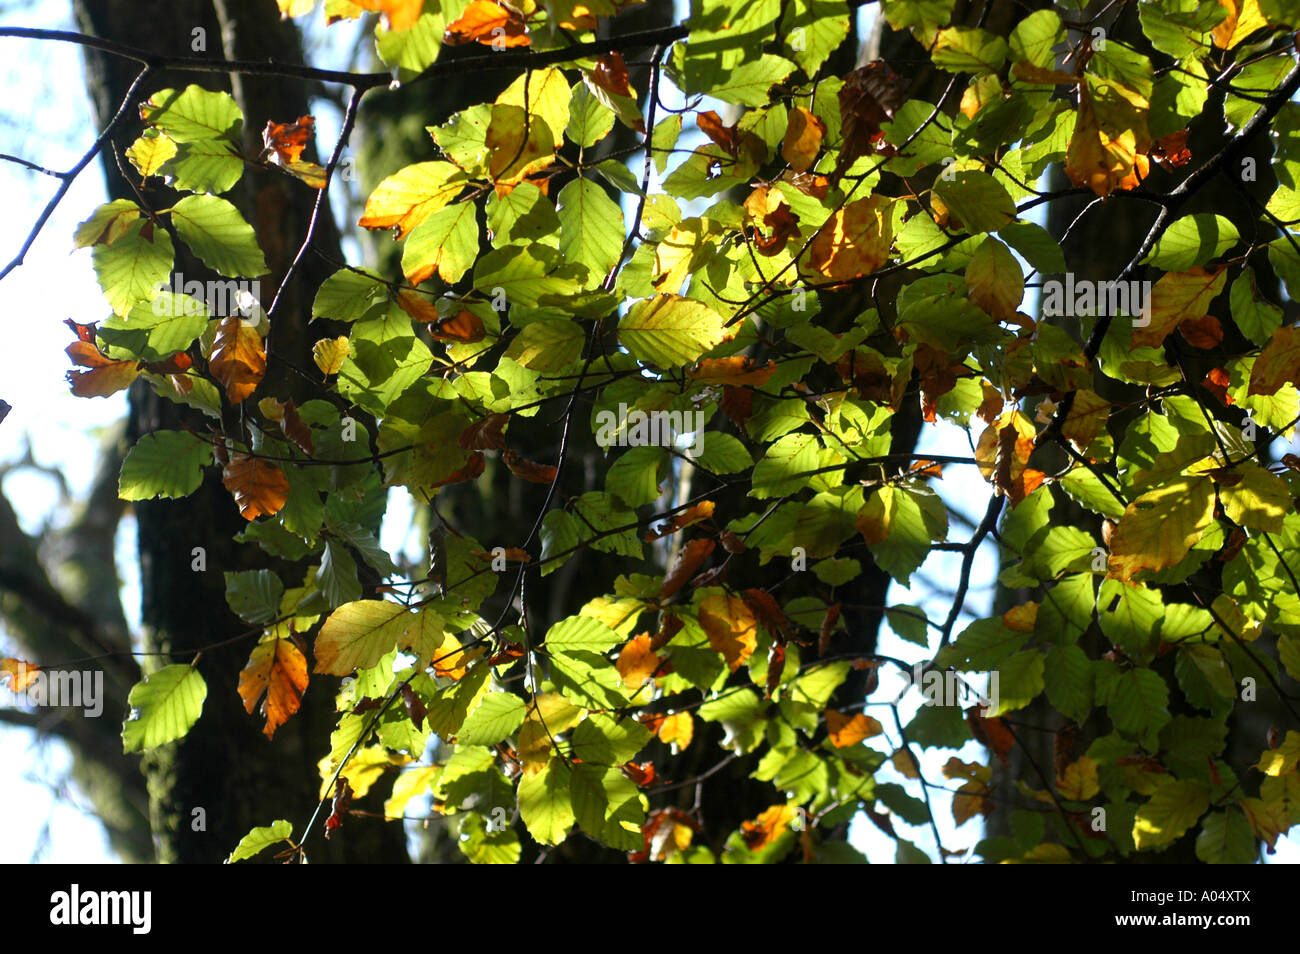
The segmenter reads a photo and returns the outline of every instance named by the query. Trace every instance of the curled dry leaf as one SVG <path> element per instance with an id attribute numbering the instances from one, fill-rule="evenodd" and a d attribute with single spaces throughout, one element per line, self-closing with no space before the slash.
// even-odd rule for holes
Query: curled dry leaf
<path id="1" fill-rule="evenodd" d="M 554 480 L 559 470 L 554 466 L 537 463 L 523 458 L 515 451 L 505 451 L 502 459 L 513 474 L 523 480 L 541 484 L 551 484 Z"/>
<path id="2" fill-rule="evenodd" d="M 688 542 L 679 553 L 673 568 L 665 577 L 661 593 L 661 599 L 667 599 L 676 594 L 695 573 L 715 548 L 715 541 L 705 538 L 698 538 Z"/>

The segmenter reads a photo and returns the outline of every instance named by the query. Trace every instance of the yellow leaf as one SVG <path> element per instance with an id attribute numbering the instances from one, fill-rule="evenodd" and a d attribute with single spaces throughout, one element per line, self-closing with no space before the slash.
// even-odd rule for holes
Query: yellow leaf
<path id="1" fill-rule="evenodd" d="M 1137 158 L 1136 133 L 1126 128 L 1111 134 L 1101 128 L 1090 95 L 1081 91 L 1076 126 L 1067 150 L 1065 169 L 1074 185 L 1090 187 L 1097 195 L 1103 197 L 1118 189 L 1130 187 L 1137 184 L 1135 180 L 1130 183 Z"/>
<path id="2" fill-rule="evenodd" d="M 1219 4 L 1228 10 L 1228 16 L 1213 29 L 1212 34 L 1214 45 L 1221 49 L 1232 49 L 1257 29 L 1266 28 L 1268 24 L 1259 7 L 1258 0 L 1218 0 Z"/>
<path id="3" fill-rule="evenodd" d="M 1140 851 L 1169 844 L 1176 840 L 1192 827 L 1209 806 L 1209 791 L 1205 785 L 1196 781 L 1179 781 L 1166 777 L 1158 786 L 1148 802 L 1137 810 L 1132 833 L 1133 840 Z"/>
<path id="4" fill-rule="evenodd" d="M 649 633 L 643 633 L 630 640 L 623 646 L 616 664 L 617 669 L 625 686 L 635 692 L 647 681 L 653 678 L 662 661 L 651 647 L 652 637 Z"/>
<path id="5" fill-rule="evenodd" d="M 1288 326 L 1275 330 L 1270 340 L 1256 359 L 1252 368 L 1247 395 L 1274 395 L 1288 382 L 1300 381 L 1300 326 Z"/>
<path id="6" fill-rule="evenodd" d="M 1300 761 L 1300 732 L 1289 730 L 1281 744 L 1277 747 L 1263 752 L 1255 768 L 1268 776 L 1278 777 L 1292 772 Z"/>
<path id="7" fill-rule="evenodd" d="M 783 138 L 781 149 L 782 156 L 796 171 L 803 172 L 811 167 L 821 149 L 822 143 L 826 130 L 825 123 L 806 108 L 796 106 L 789 112 L 787 129 Z"/>
<path id="8" fill-rule="evenodd" d="M 1092 758 L 1082 757 L 1077 761 L 1068 765 L 1058 778 L 1056 784 L 1057 793 L 1063 798 L 1072 801 L 1085 801 L 1092 798 L 1099 790 L 1098 764 Z"/>
<path id="9" fill-rule="evenodd" d="M 547 122 L 539 116 L 529 116 L 520 106 L 496 104 L 492 108 L 491 119 L 484 139 L 489 155 L 489 175 L 498 186 L 498 195 L 505 195 L 517 184 L 529 175 L 551 164 L 554 156 L 554 135 Z"/>
<path id="10" fill-rule="evenodd" d="M 1171 481 L 1137 498 L 1126 509 L 1111 540 L 1110 576 L 1126 581 L 1143 570 L 1160 571 L 1174 566 L 1184 559 L 1192 546 L 1198 541 L 1212 521 L 1215 497 L 1213 483 L 1206 477 L 1182 477 Z"/>
<path id="11" fill-rule="evenodd" d="M 1183 321 L 1203 318 L 1207 314 L 1210 303 L 1222 290 L 1226 281 L 1227 266 L 1220 266 L 1212 271 L 1197 266 L 1185 272 L 1165 274 L 1155 283 L 1151 294 L 1149 324 L 1143 327 L 1136 327 L 1132 336 L 1133 347 L 1159 345 L 1172 330 Z"/>
<path id="12" fill-rule="evenodd" d="M 316 0 L 276 0 L 282 18 L 294 18 L 310 13 L 315 7 Z"/>
<path id="13" fill-rule="evenodd" d="M 397 238 L 401 239 L 424 220 L 451 202 L 465 186 L 467 178 L 453 163 L 437 161 L 412 164 L 381 181 L 367 201 L 363 215 L 358 224 L 367 229 L 397 229 Z"/>
<path id="14" fill-rule="evenodd" d="M 177 154 L 177 147 L 174 141 L 162 134 L 151 136 L 140 136 L 126 151 L 126 155 L 143 178 L 158 175 L 160 167 Z"/>
<path id="15" fill-rule="evenodd" d="M 893 244 L 892 200 L 882 195 L 873 195 L 847 205 L 828 220 L 812 242 L 809 251 L 809 267 L 827 279 L 843 281 L 870 274 L 887 261 Z"/>
<path id="16" fill-rule="evenodd" d="M 699 611 L 699 621 L 707 634 L 712 648 L 723 654 L 729 668 L 733 673 L 750 658 L 756 648 L 757 624 L 754 615 L 744 599 L 723 594 L 715 594 L 701 601 Z"/>
<path id="17" fill-rule="evenodd" d="M 1230 472 L 1236 479 L 1231 483 L 1224 481 L 1219 488 L 1219 496 L 1228 517 L 1241 526 L 1280 534 L 1284 515 L 1292 509 L 1291 493 L 1285 482 L 1257 464 L 1247 461 L 1238 465 Z"/>
<path id="18" fill-rule="evenodd" d="M 658 730 L 658 737 L 663 743 L 673 747 L 674 754 L 688 748 L 693 738 L 694 720 L 689 712 L 678 712 L 665 717 Z"/>
<path id="19" fill-rule="evenodd" d="M 330 375 L 338 373 L 350 352 L 350 344 L 347 336 L 340 336 L 333 339 L 321 339 L 314 343 L 312 352 L 314 362 L 323 374 Z"/>

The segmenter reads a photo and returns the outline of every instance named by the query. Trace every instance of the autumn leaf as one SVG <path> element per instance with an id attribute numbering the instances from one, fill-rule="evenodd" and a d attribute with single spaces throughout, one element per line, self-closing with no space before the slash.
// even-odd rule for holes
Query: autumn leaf
<path id="1" fill-rule="evenodd" d="M 464 450 L 481 450 L 486 449 L 505 450 L 504 429 L 509 420 L 509 415 L 502 413 L 488 414 L 482 419 L 471 424 L 462 431 L 458 439 L 458 445 Z"/>
<path id="2" fill-rule="evenodd" d="M 976 741 L 996 754 L 1004 766 L 1007 764 L 1007 755 L 1015 745 L 1015 739 L 1003 718 L 986 718 L 981 711 L 981 706 L 976 705 L 967 709 L 965 714 L 972 736 Z"/>
<path id="3" fill-rule="evenodd" d="M 555 466 L 541 464 L 523 458 L 515 451 L 506 451 L 501 457 L 513 475 L 527 481 L 547 485 L 551 484 L 555 479 L 559 471 Z"/>
<path id="4" fill-rule="evenodd" d="M 882 733 L 883 729 L 879 721 L 862 713 L 846 714 L 829 708 L 825 713 L 829 737 L 833 745 L 838 748 L 846 748 L 856 745 L 866 739 Z"/>
<path id="5" fill-rule="evenodd" d="M 788 125 L 782 141 L 781 152 L 783 158 L 798 172 L 809 170 L 820 151 L 826 131 L 825 123 L 804 107 L 795 106 L 789 113 Z"/>
<path id="6" fill-rule="evenodd" d="M 259 402 L 259 410 L 270 420 L 279 424 L 282 433 L 306 455 L 311 456 L 313 452 L 313 444 L 311 430 L 299 413 L 292 398 L 282 402 L 274 398 L 266 398 Z"/>
<path id="7" fill-rule="evenodd" d="M 956 823 L 959 827 L 977 814 L 987 815 L 993 810 L 993 803 L 988 797 L 992 771 L 991 767 L 964 762 L 954 756 L 944 765 L 943 774 L 951 780 L 966 780 L 954 795 L 952 803 L 952 814 Z"/>
<path id="8" fill-rule="evenodd" d="M 10 657 L 0 658 L 0 680 L 8 679 L 10 690 L 15 693 L 23 692 L 35 679 L 40 670 L 37 666 L 19 659 Z"/>
<path id="9" fill-rule="evenodd" d="M 686 527 L 703 521 L 712 517 L 716 505 L 711 501 L 705 500 L 684 509 L 675 514 L 671 519 L 658 526 L 646 535 L 646 541 L 650 542 L 672 534 Z"/>
<path id="10" fill-rule="evenodd" d="M 1134 347 L 1159 345 L 1171 331 L 1185 321 L 1195 321 L 1205 317 L 1211 302 L 1223 289 L 1226 282 L 1227 266 L 1223 265 L 1211 270 L 1201 267 L 1194 267 L 1185 272 L 1169 273 L 1162 276 L 1151 289 L 1149 324 L 1134 328 L 1132 339 Z"/>
<path id="11" fill-rule="evenodd" d="M 741 836 L 747 848 L 753 852 L 760 851 L 791 829 L 792 824 L 799 815 L 800 810 L 797 806 L 789 804 L 772 805 L 753 820 L 741 823 Z"/>
<path id="12" fill-rule="evenodd" d="M 239 404 L 255 391 L 266 371 L 266 356 L 262 338 L 255 328 L 235 314 L 220 320 L 209 361 L 209 370 L 224 387 L 231 404 Z"/>
<path id="13" fill-rule="evenodd" d="M 847 74 L 838 95 L 843 143 L 831 181 L 837 183 L 843 174 L 860 157 L 874 151 L 875 145 L 882 137 L 881 125 L 891 119 L 904 102 L 903 81 L 882 61 L 876 60 Z"/>
<path id="14" fill-rule="evenodd" d="M 290 489 L 288 480 L 283 472 L 275 463 L 236 452 L 223 469 L 223 484 L 232 495 L 241 514 L 249 522 L 260 516 L 276 514 L 285 506 Z"/>
<path id="15" fill-rule="evenodd" d="M 251 714 L 258 701 L 265 695 L 261 710 L 266 719 L 263 731 L 267 738 L 272 738 L 276 729 L 298 710 L 309 680 L 306 659 L 291 639 L 275 636 L 263 640 L 253 651 L 239 678 L 238 692 L 244 703 L 245 711 Z"/>
<path id="16" fill-rule="evenodd" d="M 263 142 L 272 162 L 282 165 L 290 164 L 298 161 L 303 151 L 311 141 L 314 134 L 314 116 L 306 115 L 291 123 L 279 123 L 269 120 L 263 131 Z"/>
<path id="17" fill-rule="evenodd" d="M 71 370 L 67 372 L 67 379 L 75 396 L 82 397 L 106 397 L 130 386 L 139 374 L 139 362 L 131 360 L 112 360 L 102 353 L 91 340 L 82 339 L 64 349 L 75 365 L 92 370 L 84 371 Z"/>
<path id="18" fill-rule="evenodd" d="M 387 23 L 389 30 L 399 32 L 408 30 L 415 26 L 423 10 L 424 5 L 423 0 L 351 0 L 351 2 L 367 10 L 382 13 Z"/>
<path id="19" fill-rule="evenodd" d="M 646 130 L 635 96 L 630 86 L 626 64 L 621 53 L 613 51 L 597 58 L 594 68 L 588 72 L 584 72 L 584 77 L 597 99 L 614 111 L 621 121 L 643 135 Z"/>
<path id="20" fill-rule="evenodd" d="M 648 632 L 632 637 L 623 647 L 617 660 L 616 667 L 624 685 L 631 691 L 635 692 L 647 681 L 651 679 L 662 663 L 661 658 L 651 648 L 652 637 Z"/>
<path id="21" fill-rule="evenodd" d="M 1160 571 L 1177 565 L 1186 557 L 1190 549 L 1202 536 L 1212 521 L 1215 501 L 1214 483 L 1207 477 L 1180 477 L 1139 496 L 1128 505 L 1111 540 L 1109 561 L 1110 575 L 1126 581 L 1144 570 Z"/>
<path id="22" fill-rule="evenodd" d="M 660 597 L 665 600 L 676 594 L 695 573 L 712 552 L 716 545 L 712 539 L 698 538 L 688 542 L 680 551 L 672 568 L 665 577 Z"/>
<path id="23" fill-rule="evenodd" d="M 530 44 L 526 23 L 521 14 L 501 4 L 487 0 L 472 0 L 461 16 L 447 27 L 442 40 L 447 45 L 460 45 L 471 42 L 502 48 L 522 47 Z"/>
<path id="24" fill-rule="evenodd" d="M 656 733 L 662 742 L 673 747 L 676 753 L 686 749 L 693 739 L 694 723 L 691 713 L 683 711 L 665 716 L 656 729 Z"/>
<path id="25" fill-rule="evenodd" d="M 745 599 L 724 594 L 714 594 L 701 601 L 699 609 L 699 620 L 708 637 L 711 647 L 722 654 L 730 670 L 734 672 L 753 655 L 757 640 L 757 622 Z"/>
<path id="26" fill-rule="evenodd" d="M 430 333 L 434 339 L 462 343 L 474 343 L 486 338 L 486 331 L 482 321 L 477 314 L 467 309 L 462 309 L 446 320 L 440 320 L 430 325 Z"/>
<path id="27" fill-rule="evenodd" d="M 892 218 L 892 200 L 882 195 L 873 195 L 853 202 L 836 212 L 812 241 L 809 251 L 809 268 L 828 279 L 835 281 L 845 281 L 869 274 L 879 268 L 888 260 L 893 243 Z"/>
<path id="28" fill-rule="evenodd" d="M 1252 366 L 1247 395 L 1275 395 L 1289 382 L 1300 382 L 1300 326 L 1290 326 L 1276 329 Z"/>
<path id="29" fill-rule="evenodd" d="M 347 336 L 341 336 L 331 339 L 321 339 L 315 342 L 312 349 L 313 361 L 321 372 L 326 375 L 332 375 L 338 373 L 350 352 L 350 342 Z"/>
<path id="30" fill-rule="evenodd" d="M 776 255 L 784 249 L 791 238 L 797 238 L 800 234 L 798 219 L 783 194 L 775 188 L 757 187 L 743 203 L 748 216 L 755 226 L 754 243 L 759 252 L 768 256 Z"/>
<path id="31" fill-rule="evenodd" d="M 1085 89 L 1081 89 L 1075 129 L 1067 149 L 1065 171 L 1075 185 L 1089 188 L 1101 198 L 1117 190 L 1134 188 L 1140 180 L 1134 169 L 1138 161 L 1137 133 L 1130 129 L 1124 129 L 1111 134 L 1102 129 L 1091 97 Z"/>

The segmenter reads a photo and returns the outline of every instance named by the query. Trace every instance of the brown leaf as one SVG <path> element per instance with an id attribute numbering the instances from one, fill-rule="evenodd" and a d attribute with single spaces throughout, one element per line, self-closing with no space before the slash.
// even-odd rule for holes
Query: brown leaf
<path id="1" fill-rule="evenodd" d="M 471 424 L 462 431 L 458 439 L 459 446 L 466 450 L 479 450 L 488 449 L 505 450 L 504 428 L 509 419 L 509 415 L 504 413 L 493 413 Z"/>
<path id="2" fill-rule="evenodd" d="M 694 575 L 707 557 L 711 554 L 715 547 L 715 543 L 712 539 L 698 538 L 688 542 L 679 553 L 673 568 L 665 577 L 661 593 L 661 599 L 667 599 L 676 594 L 690 577 Z"/>
<path id="3" fill-rule="evenodd" d="M 753 413 L 753 391 L 745 388 L 726 387 L 718 406 L 731 421 L 744 432 L 746 423 Z"/>
<path id="4" fill-rule="evenodd" d="M 703 133 L 713 142 L 730 155 L 735 156 L 738 150 L 736 140 L 736 126 L 725 126 L 716 111 L 697 111 L 696 118 L 698 128 Z"/>
<path id="5" fill-rule="evenodd" d="M 223 469 L 223 485 L 230 491 L 241 514 L 246 520 L 251 521 L 262 515 L 273 515 L 283 508 L 289 492 L 289 482 L 282 470 L 274 463 L 237 452 Z"/>
<path id="6" fill-rule="evenodd" d="M 841 613 L 841 604 L 837 602 L 827 607 L 819 632 L 818 654 L 822 656 L 828 655 L 830 640 Z"/>
<path id="7" fill-rule="evenodd" d="M 508 450 L 503 455 L 502 459 L 513 474 L 521 479 L 536 483 L 550 485 L 555 479 L 558 472 L 556 466 L 540 464 L 520 457 L 516 451 Z"/>
<path id="8" fill-rule="evenodd" d="M 772 595 L 762 589 L 753 588 L 744 590 L 742 597 L 754 616 L 758 624 L 777 642 L 786 642 L 793 638 L 793 630 L 789 621 Z"/>
<path id="9" fill-rule="evenodd" d="M 264 148 L 268 151 L 272 162 L 283 166 L 298 162 L 303 151 L 311 141 L 314 134 L 314 116 L 306 115 L 291 123 L 279 123 L 269 120 L 263 132 Z"/>
<path id="10" fill-rule="evenodd" d="M 1226 407 L 1235 403 L 1232 397 L 1227 393 L 1230 385 L 1230 379 L 1228 373 L 1222 368 L 1213 368 L 1207 374 L 1202 383 L 1203 387 L 1216 397 L 1220 404 Z"/>
<path id="11" fill-rule="evenodd" d="M 645 787 L 653 783 L 655 776 L 655 771 L 653 763 L 648 761 L 639 763 L 629 761 L 620 767 L 621 772 L 638 787 Z"/>
<path id="12" fill-rule="evenodd" d="M 730 530 L 724 530 L 719 537 L 723 547 L 728 553 L 735 554 L 746 553 L 747 547 L 743 540 L 735 533 Z"/>
<path id="13" fill-rule="evenodd" d="M 423 702 L 407 682 L 401 686 L 400 692 L 410 720 L 418 730 L 422 726 L 427 715 L 427 709 Z"/>
<path id="14" fill-rule="evenodd" d="M 463 308 L 457 314 L 430 327 L 430 334 L 437 340 L 464 343 L 474 343 L 483 339 L 487 334 L 482 321 L 475 313 Z"/>
<path id="15" fill-rule="evenodd" d="M 1186 319 L 1179 324 L 1178 329 L 1181 335 L 1193 346 L 1205 350 L 1215 349 L 1223 341 L 1223 329 L 1218 319 L 1211 315 L 1206 315 L 1199 318 Z"/>
<path id="16" fill-rule="evenodd" d="M 1166 169 L 1183 166 L 1193 157 L 1187 145 L 1188 130 L 1182 130 L 1157 139 L 1153 142 L 1148 152 L 1151 159 Z"/>
<path id="17" fill-rule="evenodd" d="M 276 637 L 261 642 L 255 647 L 239 677 L 238 693 L 244 703 L 245 711 L 251 714 L 257 702 L 265 696 L 261 709 L 266 720 L 262 731 L 268 739 L 273 737 L 275 730 L 299 709 L 302 695 L 309 682 L 307 662 L 303 654 L 289 638 Z"/>
<path id="18" fill-rule="evenodd" d="M 442 40 L 446 45 L 458 45 L 474 42 L 498 48 L 521 47 L 531 45 L 523 15 L 491 0 L 472 0 L 461 16 L 447 27 Z"/>
<path id="19" fill-rule="evenodd" d="M 591 74 L 592 82 L 597 86 L 616 96 L 631 97 L 628 73 L 624 58 L 620 52 L 613 51 L 598 58 Z"/>
<path id="20" fill-rule="evenodd" d="M 481 451 L 477 451 L 470 455 L 465 465 L 443 479 L 430 485 L 432 487 L 439 487 L 476 479 L 483 474 L 485 467 L 485 456 Z"/>
<path id="21" fill-rule="evenodd" d="M 262 336 L 238 316 L 229 316 L 220 320 L 209 362 L 209 371 L 224 386 L 227 397 L 233 405 L 240 403 L 254 392 L 265 374 L 266 358 Z"/>
<path id="22" fill-rule="evenodd" d="M 777 254 L 785 248 L 791 238 L 797 238 L 800 234 L 798 220 L 785 198 L 777 189 L 760 186 L 753 191 L 743 204 L 749 217 L 756 226 L 753 235 L 755 245 L 761 254 L 769 256 Z M 766 236 L 758 227 L 768 230 Z"/>
<path id="23" fill-rule="evenodd" d="M 342 825 L 352 798 L 352 789 L 346 776 L 340 776 L 336 781 L 336 792 L 333 800 L 331 813 L 324 825 L 325 838 L 330 838 Z"/>
<path id="24" fill-rule="evenodd" d="M 877 60 L 849 73 L 838 95 L 843 143 L 835 170 L 830 179 L 835 183 L 856 159 L 873 151 L 875 143 L 881 138 L 881 125 L 894 117 L 895 111 L 904 104 L 903 81 L 883 61 Z"/>

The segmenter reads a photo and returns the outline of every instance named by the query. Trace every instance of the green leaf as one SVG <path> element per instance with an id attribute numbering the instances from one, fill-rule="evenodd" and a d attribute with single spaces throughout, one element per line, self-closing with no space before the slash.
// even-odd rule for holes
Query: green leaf
<path id="1" fill-rule="evenodd" d="M 661 482 L 667 477 L 669 460 L 666 449 L 660 447 L 632 447 L 622 454 L 609 469 L 606 479 L 606 489 L 617 496 L 630 507 L 637 507 L 652 503 L 659 498 Z"/>
<path id="2" fill-rule="evenodd" d="M 949 72 L 965 72 L 982 73 L 999 71 L 1006 60 L 1009 48 L 1006 40 L 979 27 L 954 26 L 941 30 L 931 55 L 934 65 Z"/>
<path id="3" fill-rule="evenodd" d="M 238 144 L 243 117 L 235 100 L 228 93 L 206 90 L 196 85 L 190 85 L 183 90 L 165 89 L 153 94 L 141 105 L 140 115 L 145 122 L 159 128 L 173 141 L 181 143 L 220 139 Z"/>
<path id="4" fill-rule="evenodd" d="M 244 159 L 237 152 L 234 144 L 222 139 L 180 143 L 176 148 L 176 154 L 161 165 L 160 173 L 174 180 L 171 184 L 179 190 L 214 194 L 227 192 L 238 182 L 244 171 Z"/>
<path id="5" fill-rule="evenodd" d="M 254 856 L 266 849 L 282 842 L 289 842 L 292 832 L 292 824 L 288 820 L 278 819 L 269 826 L 256 827 L 243 837 L 226 861 L 229 865 Z"/>
<path id="6" fill-rule="evenodd" d="M 350 674 L 353 670 L 370 668 L 395 647 L 409 647 L 418 658 L 417 666 L 423 668 L 443 641 L 443 619 L 439 614 L 425 607 L 417 611 L 398 603 L 376 600 L 358 600 L 340 606 L 329 616 L 316 639 L 315 648 L 316 664 L 314 672 L 341 676 Z"/>
<path id="7" fill-rule="evenodd" d="M 1166 777 L 1158 786 L 1147 803 L 1139 808 L 1133 825 L 1133 839 L 1138 850 L 1147 850 L 1171 844 L 1192 827 L 1209 806 L 1209 790 L 1204 784 L 1194 781 L 1181 781 Z"/>
<path id="8" fill-rule="evenodd" d="M 128 699 L 132 711 L 122 725 L 123 750 L 128 753 L 151 749 L 185 736 L 201 714 L 207 691 L 206 683 L 197 669 L 185 664 L 173 664 L 145 677 L 131 689 Z"/>
<path id="9" fill-rule="evenodd" d="M 764 52 L 755 60 L 740 65 L 734 69 L 728 70 L 719 85 L 713 85 L 707 90 L 710 96 L 723 102 L 754 107 L 766 107 L 770 101 L 769 91 L 772 86 L 782 82 L 798 67 L 785 58 Z"/>
<path id="10" fill-rule="evenodd" d="M 281 599 L 284 593 L 284 587 L 279 577 L 272 570 L 224 571 L 226 602 L 239 617 L 247 622 L 266 625 L 279 616 Z"/>
<path id="11" fill-rule="evenodd" d="M 202 468 L 211 463 L 212 455 L 210 444 L 189 433 L 163 430 L 146 434 L 131 448 L 123 462 L 118 485 L 119 497 L 124 500 L 143 500 L 156 497 L 171 498 L 185 497 L 197 490 L 202 482 Z"/>
<path id="12" fill-rule="evenodd" d="M 603 278 L 618 261 L 624 239 L 625 227 L 622 209 L 610 199 L 603 189 L 590 180 L 580 178 L 568 184 L 559 192 L 557 213 L 560 223 L 560 250 L 567 261 L 587 266 L 593 282 Z"/>
<path id="13" fill-rule="evenodd" d="M 146 361 L 160 361 L 177 352 L 186 350 L 207 329 L 209 316 L 203 303 L 189 296 L 165 290 L 151 302 L 139 302 L 132 306 L 125 317 L 112 316 L 101 325 L 98 332 L 110 357 L 134 357 Z"/>
<path id="14" fill-rule="evenodd" d="M 669 294 L 637 302 L 619 322 L 619 340 L 639 361 L 661 368 L 671 368 L 695 362 L 726 337 L 721 317 L 702 302 Z"/>
<path id="15" fill-rule="evenodd" d="M 654 735 L 651 731 L 634 719 L 616 720 L 610 716 L 597 713 L 590 716 L 577 726 L 572 735 L 573 754 L 585 762 L 617 767 L 633 759 Z"/>
<path id="16" fill-rule="evenodd" d="M 342 268 L 325 280 L 318 289 L 312 308 L 312 319 L 321 317 L 350 322 L 376 317 L 371 312 L 388 299 L 388 286 L 373 272 L 348 268 Z"/>
<path id="17" fill-rule="evenodd" d="M 699 453 L 693 461 L 696 465 L 706 471 L 716 474 L 729 474 L 747 470 L 755 464 L 748 451 L 738 438 L 724 432 L 705 431 Z"/>
<path id="18" fill-rule="evenodd" d="M 435 274 L 448 284 L 454 284 L 473 266 L 479 251 L 479 231 L 475 204 L 465 201 L 452 204 L 428 217 L 407 236 L 401 262 L 402 271 L 411 285 L 418 285 Z"/>
<path id="19" fill-rule="evenodd" d="M 1022 222 L 1014 222 L 999 229 L 997 233 L 1035 269 L 1042 275 L 1061 273 L 1066 271 L 1066 262 L 1059 242 L 1045 229 L 1036 223 Z"/>
<path id="20" fill-rule="evenodd" d="M 569 139 L 584 148 L 593 146 L 607 135 L 612 130 L 615 118 L 614 111 L 596 98 L 584 82 L 579 82 L 573 85 L 569 110 L 569 119 L 565 132 Z"/>
<path id="21" fill-rule="evenodd" d="M 1050 647 L 1047 652 L 1046 663 L 1043 670 L 1044 686 L 1049 703 L 1060 712 L 1078 724 L 1083 724 L 1092 710 L 1094 694 L 1092 666 L 1085 653 L 1076 645 Z"/>
<path id="22" fill-rule="evenodd" d="M 575 815 L 570 796 L 572 784 L 571 771 L 567 763 L 553 758 L 540 772 L 523 777 L 518 786 L 518 806 L 520 814 L 530 834 L 541 844 L 554 845 L 563 840 L 574 823 Z"/>
<path id="23" fill-rule="evenodd" d="M 1252 864 L 1257 861 L 1258 851 L 1253 831 L 1247 818 L 1239 809 L 1230 806 L 1226 810 L 1212 812 L 1205 820 L 1196 841 L 1196 857 L 1207 864 Z"/>
<path id="24" fill-rule="evenodd" d="M 485 694 L 477 707 L 466 717 L 457 736 L 458 741 L 463 744 L 489 746 L 495 745 L 510 737 L 523 722 L 526 712 L 526 705 L 520 698 L 508 692 L 496 691 Z"/>
<path id="25" fill-rule="evenodd" d="M 1108 713 L 1117 730 L 1126 736 L 1137 739 L 1152 738 L 1169 722 L 1171 717 L 1167 709 L 1168 701 L 1168 689 L 1163 679 L 1150 669 L 1131 669 L 1119 674 L 1109 692 Z"/>
<path id="26" fill-rule="evenodd" d="M 267 268 L 253 228 L 243 219 L 236 207 L 225 199 L 208 195 L 191 195 L 181 199 L 171 210 L 173 224 L 182 238 L 206 265 L 226 276 L 257 276 L 267 273 Z"/>
<path id="27" fill-rule="evenodd" d="M 167 232 L 149 220 L 139 219 L 130 223 L 124 233 L 110 244 L 96 244 L 92 250 L 92 263 L 104 295 L 116 315 L 126 315 L 134 304 L 151 299 L 159 287 L 165 284 L 172 269 L 174 258 L 173 242 Z"/>
<path id="28" fill-rule="evenodd" d="M 967 170 L 954 173 L 951 180 L 940 177 L 934 184 L 935 193 L 965 230 L 972 233 L 998 231 L 1002 229 L 1015 219 L 1015 206 L 1006 189 L 991 176 L 981 172 Z"/>
<path id="29" fill-rule="evenodd" d="M 1222 255 L 1239 241 L 1239 234 L 1231 222 L 1223 216 L 1209 213 L 1199 213 L 1180 217 L 1166 229 L 1144 261 L 1170 272 L 1182 272 L 1204 264 Z"/>

